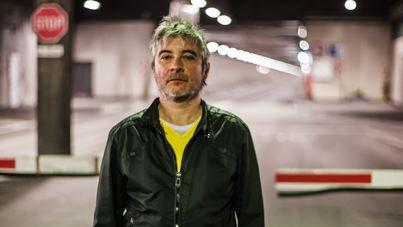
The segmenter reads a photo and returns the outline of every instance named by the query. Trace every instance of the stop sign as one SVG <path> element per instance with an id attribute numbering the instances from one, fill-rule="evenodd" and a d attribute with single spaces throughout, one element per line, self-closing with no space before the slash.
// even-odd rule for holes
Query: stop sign
<path id="1" fill-rule="evenodd" d="M 57 4 L 53 3 L 41 4 L 35 11 L 32 16 L 32 30 L 36 33 L 38 37 L 40 42 L 47 43 L 57 43 L 65 35 L 68 30 L 68 15 L 62 7 Z"/>

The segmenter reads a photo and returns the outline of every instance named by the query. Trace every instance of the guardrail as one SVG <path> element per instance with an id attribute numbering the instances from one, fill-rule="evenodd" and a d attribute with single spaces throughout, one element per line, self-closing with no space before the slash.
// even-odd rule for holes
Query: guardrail
<path id="1" fill-rule="evenodd" d="M 0 174 L 13 174 L 36 175 L 98 175 L 101 161 L 101 158 L 95 155 L 78 156 L 64 155 L 39 155 L 37 156 L 28 156 L 6 157 L 0 157 Z"/>

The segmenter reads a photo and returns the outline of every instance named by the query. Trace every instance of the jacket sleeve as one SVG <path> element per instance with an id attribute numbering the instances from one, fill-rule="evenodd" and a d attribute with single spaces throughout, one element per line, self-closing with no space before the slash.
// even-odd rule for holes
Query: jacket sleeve
<path id="1" fill-rule="evenodd" d="M 96 227 L 119 227 L 123 226 L 122 222 L 123 218 L 123 211 L 125 208 L 125 179 L 121 172 L 120 163 L 120 153 L 118 146 L 116 135 L 116 130 L 112 129 L 109 134 L 101 166 L 98 186 L 93 226 Z"/>
<path id="2" fill-rule="evenodd" d="M 246 128 L 244 136 L 242 150 L 238 162 L 238 170 L 235 192 L 235 209 L 238 220 L 238 227 L 264 227 L 264 211 L 260 178 L 258 164 L 252 139 L 249 130 Z"/>

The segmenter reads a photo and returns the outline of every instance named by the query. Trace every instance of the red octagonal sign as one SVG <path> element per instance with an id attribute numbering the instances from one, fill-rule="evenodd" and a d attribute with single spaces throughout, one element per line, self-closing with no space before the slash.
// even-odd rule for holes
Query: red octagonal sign
<path id="1" fill-rule="evenodd" d="M 36 33 L 38 37 L 40 42 L 47 43 L 56 43 L 67 33 L 68 29 L 68 15 L 62 7 L 57 4 L 53 3 L 49 4 L 43 4 L 38 7 L 35 11 L 32 16 L 32 30 Z"/>

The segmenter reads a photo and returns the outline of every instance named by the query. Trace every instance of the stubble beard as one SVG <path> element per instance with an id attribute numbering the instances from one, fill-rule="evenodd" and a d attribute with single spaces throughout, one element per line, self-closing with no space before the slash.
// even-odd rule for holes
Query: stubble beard
<path id="1" fill-rule="evenodd" d="M 176 102 L 180 103 L 192 100 L 193 99 L 199 95 L 202 89 L 203 85 L 202 81 L 201 83 L 196 86 L 198 87 L 191 87 L 185 91 L 179 92 L 170 91 L 170 90 L 166 88 L 162 90 L 162 92 L 167 100 Z"/>

